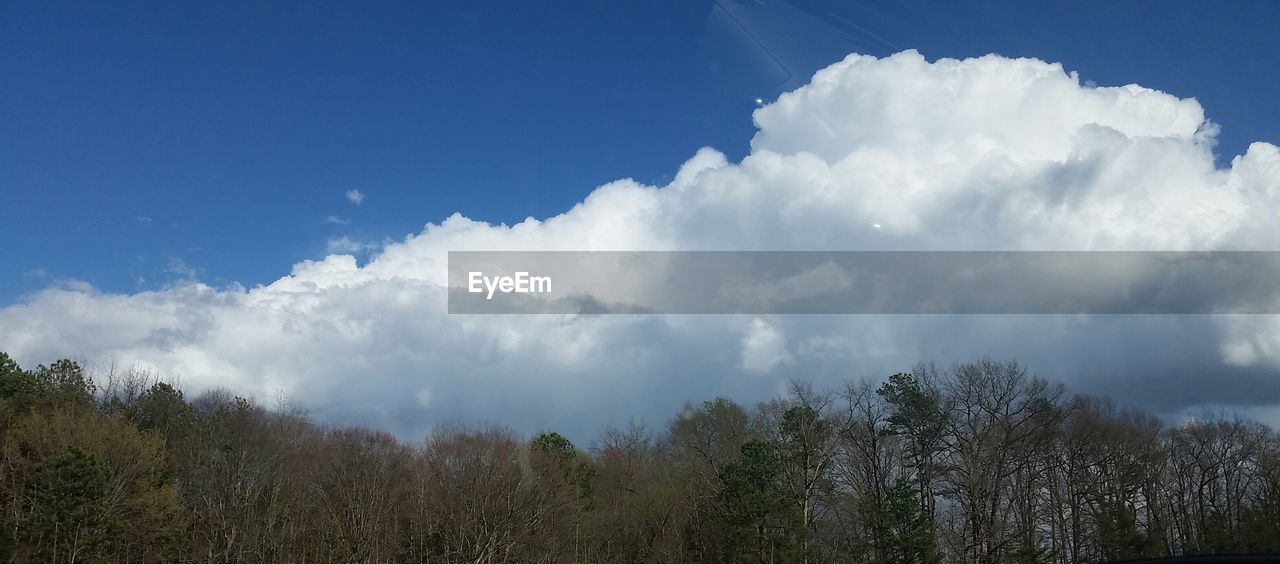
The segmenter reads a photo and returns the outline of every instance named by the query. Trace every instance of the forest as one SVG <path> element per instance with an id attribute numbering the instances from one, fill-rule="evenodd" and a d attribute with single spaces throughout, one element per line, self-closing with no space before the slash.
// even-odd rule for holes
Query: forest
<path id="1" fill-rule="evenodd" d="M 1169 422 L 1100 397 L 1072 394 L 1014 361 L 983 359 L 946 366 L 924 363 L 879 381 L 855 381 L 830 391 L 793 381 L 786 395 L 749 407 L 722 397 L 688 405 L 659 429 L 637 423 L 601 430 L 589 444 L 575 445 L 551 428 L 530 434 L 479 422 L 440 428 L 412 443 L 375 429 L 318 424 L 299 409 L 267 406 L 222 390 L 191 397 L 153 374 L 137 369 L 88 370 L 68 359 L 26 370 L 0 352 L 0 562 L 404 562 L 535 563 L 594 562 L 1088 562 L 1149 556 L 1280 551 L 1280 441 L 1275 430 L 1259 422 L 1227 414 Z"/>

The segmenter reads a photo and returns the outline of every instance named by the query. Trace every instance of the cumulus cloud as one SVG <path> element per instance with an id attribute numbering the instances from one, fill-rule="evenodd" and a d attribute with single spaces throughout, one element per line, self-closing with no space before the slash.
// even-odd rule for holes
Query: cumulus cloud
<path id="1" fill-rule="evenodd" d="M 159 291 L 112 295 L 89 288 L 50 287 L 0 311 L 0 344 L 25 364 L 72 354 L 134 361 L 175 376 L 194 389 L 223 386 L 266 398 L 279 393 L 309 405 L 317 418 L 382 425 L 410 437 L 440 422 L 487 419 L 525 428 L 556 428 L 582 439 L 599 425 L 638 415 L 659 423 L 686 402 L 723 394 L 750 401 L 774 393 L 788 376 L 829 384 L 848 377 L 881 377 L 921 359 L 956 360 L 980 355 L 1015 356 L 1082 391 L 1110 393 L 1172 414 L 1201 403 L 1247 405 L 1262 411 L 1280 403 L 1280 328 L 1271 318 L 1006 316 L 814 316 L 749 319 L 726 316 L 452 316 L 445 314 L 447 250 L 644 250 L 937 249 L 1117 250 L 1270 249 L 1280 230 L 1273 218 L 1280 196 L 1280 149 L 1262 141 L 1217 169 L 1212 151 L 1217 128 L 1196 101 L 1136 86 L 1090 87 L 1055 63 L 995 56 L 930 62 L 910 51 L 884 58 L 853 55 L 817 73 L 810 83 L 755 111 L 751 153 L 735 164 L 710 147 L 693 154 L 665 187 L 621 180 L 598 187 L 571 209 L 551 218 L 498 226 L 456 214 L 378 250 L 362 266 L 342 247 L 323 259 L 302 261 L 278 281 L 253 288 L 214 288 L 196 281 Z M 743 370 L 766 372 L 764 377 L 740 378 Z M 365 197 L 354 189 L 346 195 L 356 205 Z"/>
<path id="2" fill-rule="evenodd" d="M 357 189 L 353 189 L 345 192 L 345 195 L 348 201 L 353 204 L 358 205 L 362 204 L 366 198 L 366 194 Z"/>
<path id="3" fill-rule="evenodd" d="M 788 351 L 784 335 L 767 322 L 758 318 L 751 320 L 746 332 L 741 339 L 741 365 L 743 369 L 752 372 L 767 372 L 779 365 L 790 362 L 792 358 Z"/>

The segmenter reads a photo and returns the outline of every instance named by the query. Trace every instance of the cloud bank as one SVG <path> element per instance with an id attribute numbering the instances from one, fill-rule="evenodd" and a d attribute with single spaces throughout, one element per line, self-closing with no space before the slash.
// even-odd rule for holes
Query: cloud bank
<path id="1" fill-rule="evenodd" d="M 363 265 L 347 253 L 297 263 L 288 275 L 263 286 L 216 288 L 194 281 L 138 294 L 109 294 L 80 284 L 52 286 L 0 311 L 0 346 L 27 365 L 69 355 L 135 362 L 181 379 L 193 391 L 218 386 L 265 398 L 282 395 L 308 405 L 319 420 L 372 423 L 410 438 L 441 422 L 489 420 L 528 430 L 548 426 L 585 439 L 597 426 L 635 416 L 659 423 L 686 402 L 722 394 L 748 401 L 779 391 L 791 376 L 829 385 L 848 377 L 883 377 L 920 359 L 947 361 L 982 355 L 1017 356 L 1045 375 L 1065 380 L 1077 391 L 1106 393 L 1168 414 L 1207 404 L 1265 410 L 1280 404 L 1280 323 L 1274 317 L 866 316 L 741 317 L 729 316 L 446 316 L 447 250 L 1214 250 L 1275 250 L 1280 237 L 1280 148 L 1261 141 L 1216 169 L 1213 151 L 1217 130 L 1197 102 L 1133 85 L 1095 89 L 1054 63 L 994 56 L 930 62 L 911 50 L 886 58 L 853 55 L 817 73 L 808 84 L 755 111 L 750 154 L 735 164 L 710 147 L 696 152 L 665 187 L 624 179 L 598 187 L 572 209 L 550 218 L 496 226 L 456 214 L 373 252 Z"/>

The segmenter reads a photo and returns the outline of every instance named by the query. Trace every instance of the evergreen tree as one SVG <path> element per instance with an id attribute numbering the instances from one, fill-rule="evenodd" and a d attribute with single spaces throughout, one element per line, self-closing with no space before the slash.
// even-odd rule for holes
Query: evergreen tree
<path id="1" fill-rule="evenodd" d="M 762 562 L 771 561 L 773 556 L 790 548 L 790 543 L 785 534 L 785 525 L 793 523 L 795 519 L 788 519 L 792 505 L 783 482 L 784 462 L 782 453 L 777 444 L 770 441 L 756 439 L 748 441 L 741 446 L 741 459 L 725 466 L 721 476 L 724 486 L 722 494 L 723 519 L 733 528 L 734 537 L 731 549 L 738 557 Z"/>
<path id="2" fill-rule="evenodd" d="M 42 463 L 27 489 L 31 505 L 22 527 L 24 539 L 30 548 L 29 559 L 52 563 L 103 560 L 110 552 L 110 542 L 114 538 L 113 530 L 121 524 L 105 510 L 109 469 L 92 455 L 74 447 L 68 447 Z"/>
<path id="3" fill-rule="evenodd" d="M 882 525 L 887 532 L 888 546 L 887 552 L 891 562 L 904 564 L 913 563 L 933 563 L 942 561 L 934 539 L 934 526 L 932 516 L 923 512 L 920 505 L 918 492 L 909 479 L 899 477 L 887 493 L 886 513 L 883 517 Z"/>

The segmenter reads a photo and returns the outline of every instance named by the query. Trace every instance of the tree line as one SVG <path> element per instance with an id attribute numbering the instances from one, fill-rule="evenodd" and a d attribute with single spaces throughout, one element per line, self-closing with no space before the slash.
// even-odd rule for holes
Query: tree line
<path id="1" fill-rule="evenodd" d="M 1071 394 L 1013 361 L 979 360 L 943 368 L 927 363 L 881 382 L 850 382 L 840 390 L 822 391 L 797 381 L 786 395 L 748 408 L 723 397 L 688 406 L 658 430 L 638 424 L 604 429 L 590 445 L 576 445 L 552 430 L 526 437 L 493 425 L 440 428 L 414 445 L 374 429 L 318 425 L 297 410 L 270 409 L 222 390 L 191 398 L 145 371 L 109 370 L 93 376 L 68 359 L 26 371 L 0 352 L 0 562 L 920 562 L 1081 562 L 1163 555 L 1280 551 L 1280 440 L 1272 428 L 1244 418 L 1221 416 L 1188 420 L 1174 426 L 1101 397 Z"/>

